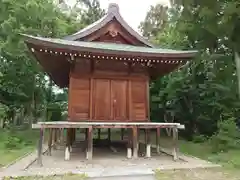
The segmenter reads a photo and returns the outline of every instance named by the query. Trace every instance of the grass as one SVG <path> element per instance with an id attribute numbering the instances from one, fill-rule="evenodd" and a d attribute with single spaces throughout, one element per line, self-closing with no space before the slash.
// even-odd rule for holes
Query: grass
<path id="1" fill-rule="evenodd" d="M 211 179 L 218 180 L 239 180 L 240 172 L 239 172 L 236 170 L 230 170 L 222 168 L 210 168 L 208 169 L 201 169 L 183 170 L 179 170 L 157 171 L 155 175 L 156 179 L 159 180 L 207 180 Z"/>
<path id="2" fill-rule="evenodd" d="M 37 131 L 31 130 L 23 130 L 15 129 L 7 130 L 5 129 L 0 131 L 0 167 L 5 166 L 13 161 L 29 152 L 31 152 L 36 146 L 38 135 Z"/>
<path id="3" fill-rule="evenodd" d="M 213 153 L 210 142 L 200 143 L 196 143 L 180 139 L 179 142 L 179 146 L 180 152 L 184 154 L 193 156 L 215 163 L 222 165 L 221 168 L 197 169 L 191 170 L 182 170 L 156 171 L 156 179 L 167 180 L 203 180 L 207 179 L 226 180 L 226 179 L 231 180 L 239 180 L 240 174 L 239 167 L 240 169 L 240 150 L 232 150 L 225 152 Z M 171 148 L 173 146 L 172 139 L 165 137 L 161 137 L 160 141 L 161 147 L 167 148 Z M 152 133 L 151 138 L 152 144 L 155 144 L 155 133 Z M 142 139 L 144 138 L 142 133 L 141 138 Z"/>

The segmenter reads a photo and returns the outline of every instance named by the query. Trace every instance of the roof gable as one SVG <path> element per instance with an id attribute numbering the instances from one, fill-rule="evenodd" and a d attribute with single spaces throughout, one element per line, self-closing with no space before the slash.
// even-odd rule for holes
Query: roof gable
<path id="1" fill-rule="evenodd" d="M 116 23 L 117 22 L 121 27 L 125 33 L 123 34 L 128 34 L 128 36 L 132 36 L 138 43 L 129 43 L 131 44 L 141 46 L 145 46 L 152 47 L 154 46 L 150 43 L 143 37 L 129 26 L 126 22 L 122 17 L 119 12 L 119 8 L 117 4 L 113 3 L 109 5 L 109 6 L 107 14 L 97 21 L 81 30 L 75 33 L 64 38 L 64 39 L 69 40 L 75 41 L 78 40 L 84 40 L 88 41 L 88 39 L 86 37 L 91 35 L 100 30 L 104 28 L 110 24 Z M 104 35 L 102 34 L 98 35 L 100 36 Z"/>

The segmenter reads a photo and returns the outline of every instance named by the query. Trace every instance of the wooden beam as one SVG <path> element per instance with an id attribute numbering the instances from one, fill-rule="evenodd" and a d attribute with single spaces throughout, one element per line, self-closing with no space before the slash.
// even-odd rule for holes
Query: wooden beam
<path id="1" fill-rule="evenodd" d="M 127 151 L 127 157 L 128 159 L 132 158 L 132 140 L 131 133 L 132 135 L 131 129 L 128 129 L 128 138 Z"/>
<path id="2" fill-rule="evenodd" d="M 101 129 L 98 129 L 98 140 L 101 140 Z"/>
<path id="3" fill-rule="evenodd" d="M 63 145 L 64 141 L 64 128 L 61 128 L 60 131 L 60 144 Z"/>
<path id="4" fill-rule="evenodd" d="M 173 157 L 174 161 L 178 160 L 178 129 L 177 128 L 173 128 Z"/>
<path id="5" fill-rule="evenodd" d="M 53 149 L 56 150 L 57 143 L 56 145 L 57 141 L 57 129 L 56 128 L 52 129 L 53 131 L 53 137 L 54 135 L 53 142 Z"/>
<path id="6" fill-rule="evenodd" d="M 156 130 L 156 143 L 157 149 L 157 153 L 160 154 L 160 130 L 162 129 L 158 128 Z"/>
<path id="7" fill-rule="evenodd" d="M 69 160 L 70 158 L 70 150 L 71 138 L 70 129 L 67 129 L 67 138 L 66 143 L 65 156 L 65 160 Z"/>
<path id="8" fill-rule="evenodd" d="M 111 140 L 111 130 L 112 129 L 108 128 L 108 141 L 110 144 Z"/>
<path id="9" fill-rule="evenodd" d="M 48 144 L 48 155 L 51 156 L 52 140 L 53 134 L 53 129 L 49 129 L 49 133 Z"/>
<path id="10" fill-rule="evenodd" d="M 38 146 L 38 155 L 37 162 L 39 166 L 42 166 L 43 165 L 42 160 L 42 152 L 43 138 L 43 129 L 40 129 L 40 134 Z"/>
<path id="11" fill-rule="evenodd" d="M 124 140 L 124 130 L 126 129 L 122 128 L 121 129 L 121 140 Z"/>
<path id="12" fill-rule="evenodd" d="M 133 158 L 138 158 L 138 138 L 137 127 L 134 127 L 132 130 L 132 134 L 133 148 Z"/>
<path id="13" fill-rule="evenodd" d="M 145 139 L 146 143 L 145 141 L 146 145 L 146 157 L 149 158 L 151 157 L 151 143 L 150 134 L 150 130 L 149 129 L 145 129 Z"/>
<path id="14" fill-rule="evenodd" d="M 93 152 L 93 133 L 92 129 L 93 131 L 92 127 L 90 127 L 88 128 L 87 139 L 87 146 L 86 159 L 88 160 L 92 160 Z"/>

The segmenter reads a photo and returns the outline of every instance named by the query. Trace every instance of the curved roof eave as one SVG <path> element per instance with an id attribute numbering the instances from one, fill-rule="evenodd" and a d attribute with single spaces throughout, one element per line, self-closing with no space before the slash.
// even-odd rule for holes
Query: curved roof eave
<path id="1" fill-rule="evenodd" d="M 113 3 L 111 4 L 110 4 L 108 9 L 108 13 L 100 19 L 92 24 L 73 34 L 68 36 L 64 37 L 65 40 L 75 40 L 80 39 L 91 34 L 99 29 L 103 27 L 114 18 L 116 18 L 117 21 L 133 36 L 138 40 L 144 44 L 150 47 L 155 47 L 131 27 L 130 27 L 127 23 L 122 17 L 119 12 L 119 8 L 117 4 Z"/>
<path id="2" fill-rule="evenodd" d="M 103 52 L 107 54 L 111 54 L 122 55 L 124 52 L 124 55 L 129 56 L 134 56 L 155 57 L 162 57 L 187 58 L 191 58 L 195 56 L 197 52 L 198 51 L 184 51 L 168 49 L 152 48 L 139 46 L 125 45 L 110 43 L 89 42 L 79 41 L 72 41 L 60 39 L 51 38 L 35 37 L 30 35 L 22 34 L 26 39 L 27 42 L 46 47 L 51 48 L 59 48 L 68 50 L 73 51 L 80 51 L 78 52 L 90 51 L 96 53 L 101 53 Z"/>

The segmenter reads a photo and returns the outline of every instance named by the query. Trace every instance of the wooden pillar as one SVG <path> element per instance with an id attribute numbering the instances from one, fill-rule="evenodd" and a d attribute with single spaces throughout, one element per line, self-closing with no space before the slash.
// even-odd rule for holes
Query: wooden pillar
<path id="1" fill-rule="evenodd" d="M 60 144 L 63 145 L 64 141 L 64 128 L 61 128 L 60 131 Z"/>
<path id="2" fill-rule="evenodd" d="M 173 157 L 174 161 L 178 160 L 178 131 L 177 127 L 174 127 L 173 130 Z"/>
<path id="3" fill-rule="evenodd" d="M 138 138 L 137 127 L 136 126 L 132 128 L 132 134 L 133 148 L 133 158 L 138 158 Z"/>
<path id="4" fill-rule="evenodd" d="M 38 146 L 38 157 L 37 162 L 39 166 L 40 166 L 44 165 L 42 163 L 42 151 L 43 137 L 43 130 L 41 127 L 40 132 L 40 134 Z"/>
<path id="5" fill-rule="evenodd" d="M 48 155 L 51 156 L 52 140 L 53 136 L 53 130 L 51 127 L 49 130 L 48 146 Z"/>
<path id="6" fill-rule="evenodd" d="M 121 140 L 124 140 L 124 130 L 126 129 L 122 128 L 121 129 Z"/>
<path id="7" fill-rule="evenodd" d="M 92 127 L 90 127 L 88 128 L 87 137 L 87 146 L 86 159 L 88 160 L 92 160 L 93 152 L 93 131 Z"/>
<path id="8" fill-rule="evenodd" d="M 98 132 L 98 140 L 101 140 L 101 129 L 99 127 Z"/>
<path id="9" fill-rule="evenodd" d="M 72 136 L 73 140 L 72 138 L 72 143 L 74 143 L 76 139 L 76 129 L 74 129 L 76 128 L 72 129 L 73 133 L 73 138 Z"/>
<path id="10" fill-rule="evenodd" d="M 54 132 L 52 132 L 53 134 L 53 149 L 55 150 L 56 149 L 57 137 L 57 129 L 55 128 L 51 130 Z"/>
<path id="11" fill-rule="evenodd" d="M 131 130 L 130 128 L 127 129 L 128 133 L 128 137 L 126 138 L 128 138 L 127 151 L 127 157 L 128 159 L 132 158 L 132 138 L 131 133 L 132 135 Z"/>
<path id="12" fill-rule="evenodd" d="M 151 141 L 150 136 L 150 129 L 145 129 L 145 137 L 146 151 L 146 157 L 149 158 L 151 157 L 151 144 L 150 139 Z"/>
<path id="13" fill-rule="evenodd" d="M 160 130 L 162 130 L 158 127 L 157 126 L 156 133 L 156 143 L 157 153 L 160 154 Z"/>
<path id="14" fill-rule="evenodd" d="M 112 129 L 108 128 L 108 141 L 110 145 L 111 139 L 111 130 Z"/>
<path id="15" fill-rule="evenodd" d="M 65 160 L 69 160 L 70 158 L 70 151 L 71 137 L 71 129 L 67 129 L 67 134 L 66 143 L 65 156 Z"/>

